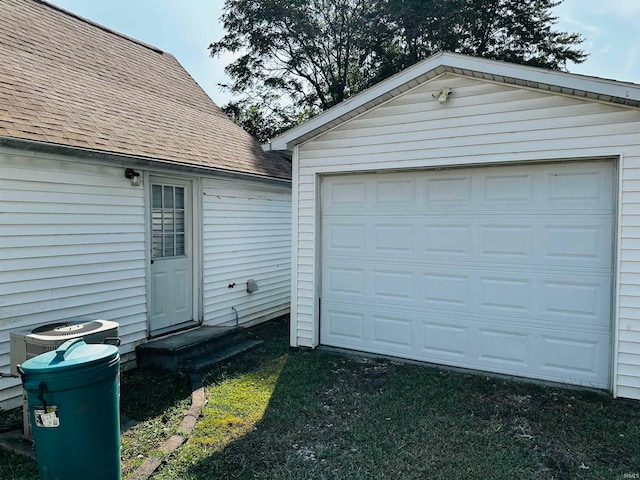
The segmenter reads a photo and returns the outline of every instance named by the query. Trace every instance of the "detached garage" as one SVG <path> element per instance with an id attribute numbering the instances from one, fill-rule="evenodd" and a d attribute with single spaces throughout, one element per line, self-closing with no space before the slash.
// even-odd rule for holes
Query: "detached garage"
<path id="1" fill-rule="evenodd" d="M 311 347 L 326 345 L 446 365 L 606 389 L 617 395 L 640 399 L 640 86 L 450 54 L 438 54 L 383 82 L 273 140 L 265 149 L 293 151 L 293 279 L 291 345 Z"/>

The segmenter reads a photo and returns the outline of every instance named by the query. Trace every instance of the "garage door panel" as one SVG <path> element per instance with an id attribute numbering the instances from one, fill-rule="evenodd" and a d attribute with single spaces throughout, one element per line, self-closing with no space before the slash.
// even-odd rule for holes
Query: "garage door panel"
<path id="1" fill-rule="evenodd" d="M 497 272 L 487 275 L 481 274 L 476 277 L 477 307 L 478 310 L 487 312 L 493 315 L 499 315 L 504 314 L 508 315 L 529 317 L 530 315 L 535 314 L 532 307 L 533 303 L 533 290 L 535 286 L 534 282 L 530 279 L 523 275 L 516 279 L 514 274 L 500 274 Z"/>
<path id="2" fill-rule="evenodd" d="M 497 327 L 482 327 L 477 329 L 477 333 L 479 349 L 479 355 L 476 362 L 480 365 L 484 364 L 492 369 L 511 369 L 515 368 L 524 371 L 532 370 L 529 361 L 532 340 L 529 333 L 512 328 L 506 329 L 500 329 Z"/>
<path id="3" fill-rule="evenodd" d="M 391 348 L 400 351 L 411 352 L 413 347 L 412 342 L 414 335 L 414 325 L 411 319 L 394 315 L 386 315 L 378 313 L 371 314 L 372 330 L 372 343 L 384 348 Z"/>
<path id="4" fill-rule="evenodd" d="M 338 311 L 341 315 L 351 312 L 355 312 L 359 315 L 369 312 L 369 316 L 365 316 L 365 324 L 371 320 L 371 315 L 380 315 L 397 318 L 414 318 L 424 322 L 433 320 L 436 324 L 453 325 L 477 328 L 490 325 L 492 329 L 508 332 L 518 332 L 532 328 L 541 330 L 551 336 L 556 335 L 565 338 L 572 339 L 578 334 L 597 337 L 609 335 L 609 329 L 600 325 L 574 325 L 548 320 L 530 319 L 509 315 L 498 316 L 485 313 L 473 312 L 462 314 L 458 312 L 447 310 L 416 308 L 415 306 L 403 308 L 388 305 L 384 306 L 374 304 L 370 301 L 322 301 L 322 319 L 323 325 L 328 321 L 327 312 Z M 321 326 L 321 342 L 325 343 L 325 335 L 330 333 Z M 374 337 L 367 335 L 365 328 L 364 337 L 369 341 Z M 416 336 L 421 332 L 416 331 Z"/>
<path id="5" fill-rule="evenodd" d="M 577 223 L 575 218 L 565 218 L 549 220 L 542 227 L 543 233 L 540 237 L 540 256 L 539 261 L 544 264 L 563 266 L 578 266 L 598 268 L 604 271 L 610 271 L 613 245 L 612 241 L 613 221 L 611 216 L 603 218 L 589 218 Z"/>
<path id="6" fill-rule="evenodd" d="M 404 260 L 463 262 L 484 262 L 494 265 L 535 265 L 541 267 L 581 267 L 599 269 L 604 272 L 610 272 L 612 250 L 611 233 L 613 229 L 612 216 L 574 215 L 570 216 L 540 215 L 500 215 L 499 220 L 494 216 L 471 215 L 442 217 L 430 216 L 428 222 L 419 216 L 388 218 L 383 215 L 361 216 L 325 216 L 323 228 L 323 259 L 344 256 L 351 258 L 374 259 L 379 258 Z"/>
<path id="7" fill-rule="evenodd" d="M 481 187 L 476 203 L 482 210 L 503 209 L 505 201 L 517 203 L 520 210 L 524 212 L 530 212 L 538 210 L 548 211 L 552 209 L 557 212 L 563 210 L 591 210 L 610 211 L 613 207 L 613 170 L 609 162 L 594 163 L 544 164 L 531 167 L 519 166 L 503 167 L 488 169 L 484 172 L 476 171 L 475 182 Z"/>
<path id="8" fill-rule="evenodd" d="M 365 346 L 365 317 L 364 313 L 353 313 L 352 309 L 348 307 L 333 306 L 323 311 L 324 316 L 323 331 L 324 338 L 331 344 L 346 346 Z"/>
<path id="9" fill-rule="evenodd" d="M 323 197 L 323 211 L 328 212 L 335 209 L 343 211 L 356 210 L 363 211 L 366 207 L 366 191 L 367 179 L 363 177 L 354 177 L 350 178 L 336 178 L 330 184 L 326 184 L 326 193 Z"/>
<path id="10" fill-rule="evenodd" d="M 474 226 L 470 224 L 471 219 L 451 219 L 447 220 L 443 219 L 439 219 L 433 223 L 421 225 L 422 229 L 421 235 L 419 235 L 418 240 L 421 246 L 420 252 L 423 258 L 429 258 L 457 260 L 463 260 L 471 258 L 474 233 Z"/>
<path id="11" fill-rule="evenodd" d="M 463 272 L 456 274 L 448 270 L 435 271 L 430 269 L 429 273 L 422 273 L 423 288 L 422 289 L 425 303 L 429 306 L 437 308 L 460 310 L 468 310 L 472 304 L 470 275 Z"/>
<path id="12" fill-rule="evenodd" d="M 603 228 L 597 226 L 545 225 L 546 240 L 543 251 L 548 260 L 570 259 L 575 260 L 582 259 L 603 261 L 605 251 L 602 239 Z M 555 257 L 552 259 L 547 257 Z"/>
<path id="13" fill-rule="evenodd" d="M 359 222 L 355 219 L 352 222 L 344 221 L 333 223 L 327 223 L 324 229 L 323 243 L 329 247 L 333 255 L 354 255 L 359 254 L 364 255 L 366 246 L 366 234 L 367 228 L 365 224 Z"/>
<path id="14" fill-rule="evenodd" d="M 405 172 L 324 178 L 322 190 L 322 228 L 321 343 L 420 360 L 573 383 L 606 387 L 608 381 L 613 223 L 613 170 L 611 162 L 479 168 L 433 172 Z"/>
<path id="15" fill-rule="evenodd" d="M 429 321 L 421 321 L 419 338 L 422 339 L 420 350 L 427 358 L 431 358 L 435 361 L 440 360 L 453 360 L 457 362 L 470 363 L 467 353 L 470 349 L 469 344 L 469 326 L 451 319 L 437 318 L 433 318 Z"/>
<path id="16" fill-rule="evenodd" d="M 468 210 L 472 208 L 472 176 L 468 174 L 463 176 L 460 172 L 449 174 L 449 173 L 439 176 L 425 179 L 417 185 L 422 188 L 422 200 L 421 204 L 422 210 L 445 211 Z"/>
<path id="17" fill-rule="evenodd" d="M 550 352 L 549 356 L 542 364 L 541 368 L 551 374 L 564 375 L 581 375 L 586 373 L 596 377 L 602 372 L 598 372 L 599 365 L 603 364 L 602 354 L 608 352 L 608 347 L 601 343 L 607 340 L 606 335 L 602 335 L 602 341 L 595 341 L 591 339 L 584 339 L 561 337 L 554 335 L 546 335 L 542 334 L 541 338 L 543 350 Z"/>
<path id="18" fill-rule="evenodd" d="M 448 316 L 444 313 L 427 314 L 417 311 L 384 311 L 363 305 L 359 315 L 350 314 L 347 306 L 323 303 L 321 338 L 323 344 L 435 363 L 521 376 L 530 376 L 548 380 L 606 387 L 608 379 L 607 359 L 608 355 L 608 332 L 577 332 L 569 330 L 549 332 L 547 328 L 528 325 L 510 325 L 475 316 L 464 318 Z"/>
<path id="19" fill-rule="evenodd" d="M 512 169 L 507 171 L 501 170 L 493 170 L 494 173 L 486 174 L 482 174 L 477 177 L 477 181 L 481 187 L 481 193 L 478 197 L 479 203 L 483 210 L 494 208 L 500 209 L 509 208 L 519 204 L 520 209 L 525 210 L 529 209 L 535 206 L 534 190 L 534 178 L 533 174 L 524 172 L 522 169 L 518 169 L 516 174 Z M 501 171 L 505 173 L 497 173 Z"/>
<path id="20" fill-rule="evenodd" d="M 366 274 L 365 269 L 356 265 L 352 266 L 345 266 L 336 265 L 336 266 L 327 268 L 325 275 L 325 290 L 328 295 L 338 298 L 343 297 L 351 298 L 355 297 L 364 299 L 366 294 L 365 289 L 365 278 Z"/>
<path id="21" fill-rule="evenodd" d="M 374 213 L 381 210 L 397 211 L 400 206 L 407 214 L 424 212 L 449 214 L 461 211 L 512 211 L 516 204 L 521 212 L 552 211 L 558 214 L 578 211 L 593 214 L 610 214 L 613 209 L 613 170 L 610 162 L 575 163 L 507 166 L 493 168 L 440 171 L 426 177 L 423 172 L 378 174 L 326 177 L 332 182 L 324 191 L 321 203 L 323 214 Z"/>
<path id="22" fill-rule="evenodd" d="M 584 164 L 578 168 L 574 165 L 565 164 L 544 173 L 547 179 L 542 185 L 547 187 L 546 198 L 550 205 L 565 205 L 570 204 L 584 208 L 612 208 L 613 202 L 613 169 L 605 164 Z"/>
<path id="23" fill-rule="evenodd" d="M 610 302 L 611 290 L 610 279 L 606 277 L 582 277 L 578 279 L 567 276 L 546 277 L 543 282 L 541 300 L 541 318 L 554 320 L 564 323 L 578 326 L 591 325 L 603 325 L 602 318 L 608 318 L 610 314 Z"/>
<path id="24" fill-rule="evenodd" d="M 376 210 L 382 210 L 389 209 L 396 210 L 400 208 L 413 210 L 416 205 L 416 192 L 417 194 L 416 182 L 414 179 L 402 178 L 396 177 L 396 178 L 376 180 L 373 186 L 373 190 L 375 193 L 374 205 Z"/>
<path id="25" fill-rule="evenodd" d="M 370 260 L 358 261 L 345 259 L 325 260 L 322 291 L 324 298 L 341 301 L 358 300 L 375 302 L 379 307 L 400 308 L 423 308 L 464 313 L 474 312 L 495 317 L 507 317 L 509 322 L 528 324 L 533 320 L 548 322 L 553 326 L 560 324 L 574 325 L 579 327 L 603 325 L 603 318 L 608 318 L 610 309 L 611 281 L 609 276 L 597 275 L 586 269 L 576 270 L 572 276 L 560 268 L 552 271 L 530 267 L 513 270 L 497 269 L 489 264 L 476 264 L 456 265 L 419 263 L 408 265 Z"/>
<path id="26" fill-rule="evenodd" d="M 411 271 L 402 271 L 398 269 L 392 270 L 388 269 L 372 269 L 372 284 L 373 288 L 372 297 L 382 302 L 389 301 L 412 302 L 415 297 L 415 274 Z"/>
<path id="27" fill-rule="evenodd" d="M 372 242 L 373 242 L 372 248 L 374 255 L 397 255 L 404 256 L 409 255 L 413 256 L 416 252 L 416 241 L 417 229 L 415 225 L 404 223 L 392 224 L 385 223 L 381 224 L 376 224 L 372 226 L 373 234 Z"/>
<path id="28" fill-rule="evenodd" d="M 590 215 L 577 216 L 546 216 L 540 215 L 521 217 L 500 215 L 500 224 L 494 220 L 478 219 L 476 224 L 472 226 L 476 232 L 473 237 L 478 248 L 475 258 L 495 264 L 518 264 L 557 268 L 566 267 L 576 267 L 593 268 L 608 273 L 611 267 L 612 244 L 611 239 L 613 224 L 611 215 L 598 217 Z"/>
<path id="29" fill-rule="evenodd" d="M 481 257 L 489 258 L 494 261 L 530 262 L 533 260 L 532 256 L 534 233 L 534 227 L 531 223 L 515 224 L 503 224 L 480 224 L 478 228 L 480 252 Z"/>

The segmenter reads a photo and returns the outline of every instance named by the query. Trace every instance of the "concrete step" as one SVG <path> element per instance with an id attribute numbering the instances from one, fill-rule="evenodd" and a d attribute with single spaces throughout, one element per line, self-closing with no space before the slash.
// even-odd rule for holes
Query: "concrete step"
<path id="1" fill-rule="evenodd" d="M 198 373 L 216 364 L 240 355 L 255 348 L 264 342 L 261 341 L 245 339 L 222 350 L 215 352 L 196 358 L 186 360 L 178 365 L 178 370 L 187 373 Z"/>
<path id="2" fill-rule="evenodd" d="M 137 362 L 138 368 L 162 368 L 172 370 L 183 370 L 187 367 L 191 372 L 195 368 L 206 368 L 194 366 L 211 359 L 209 365 L 244 352 L 256 346 L 244 337 L 242 328 L 236 327 L 200 326 L 200 327 L 152 340 L 136 348 Z"/>

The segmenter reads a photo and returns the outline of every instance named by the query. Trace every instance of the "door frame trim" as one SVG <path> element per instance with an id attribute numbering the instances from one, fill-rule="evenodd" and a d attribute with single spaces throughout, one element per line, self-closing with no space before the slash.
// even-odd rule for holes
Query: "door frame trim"
<path id="1" fill-rule="evenodd" d="M 201 196 L 200 192 L 202 188 L 200 178 L 186 175 L 144 170 L 143 174 L 144 204 L 145 265 L 146 313 L 146 327 L 147 339 L 173 333 L 178 330 L 202 324 L 203 319 L 202 298 L 202 281 L 203 277 L 202 258 L 202 234 L 203 230 Z M 152 245 L 151 230 L 151 177 L 166 179 L 168 183 L 177 180 L 190 183 L 191 195 L 191 231 L 192 269 L 192 321 L 178 324 L 153 331 L 151 323 L 151 302 L 152 298 L 151 279 L 151 249 Z"/>

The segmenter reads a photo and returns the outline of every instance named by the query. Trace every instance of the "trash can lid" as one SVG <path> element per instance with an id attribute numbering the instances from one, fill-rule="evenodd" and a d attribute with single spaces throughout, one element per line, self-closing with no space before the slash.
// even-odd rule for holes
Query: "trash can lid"
<path id="1" fill-rule="evenodd" d="M 77 338 L 66 341 L 55 350 L 39 355 L 28 360 L 22 364 L 21 369 L 26 373 L 52 373 L 79 368 L 78 369 L 98 363 L 109 363 L 118 356 L 118 348 L 112 345 L 98 344 L 86 344 L 83 338 Z"/>

